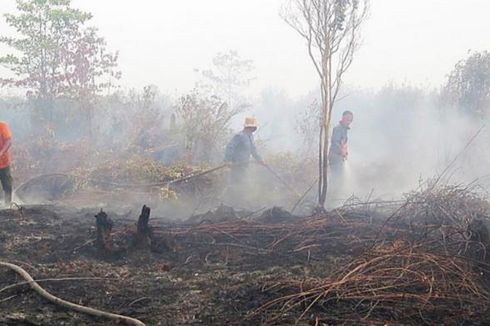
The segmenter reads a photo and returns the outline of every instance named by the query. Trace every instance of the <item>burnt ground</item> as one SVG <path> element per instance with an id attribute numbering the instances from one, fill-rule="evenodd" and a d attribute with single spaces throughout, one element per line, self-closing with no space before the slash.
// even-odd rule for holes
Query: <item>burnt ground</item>
<path id="1" fill-rule="evenodd" d="M 298 242 L 290 243 L 288 237 L 293 237 L 289 229 L 282 230 L 282 224 L 249 222 L 238 219 L 236 215 L 220 217 L 221 221 L 215 222 L 202 217 L 192 225 L 167 224 L 153 216 L 150 222 L 154 229 L 154 243 L 151 249 L 131 249 L 129 244 L 137 217 L 120 216 L 109 213 L 115 224 L 113 232 L 116 250 L 109 256 L 99 254 L 94 246 L 95 232 L 95 209 L 78 210 L 52 206 L 28 206 L 21 209 L 0 210 L 0 260 L 18 264 L 31 274 L 48 291 L 66 300 L 92 307 L 137 318 L 149 325 L 209 325 L 258 324 L 263 317 L 248 315 L 272 298 L 260 292 L 262 287 L 282 275 L 301 277 L 315 268 L 324 275 L 352 251 L 341 243 L 330 243 L 331 251 L 336 256 L 322 255 L 324 260 L 312 264 L 311 250 L 293 250 Z M 0 268 L 0 324 L 6 325 L 105 325 L 111 322 L 69 311 L 47 302 L 24 284 L 11 288 L 5 287 L 24 281 L 12 271 Z M 284 237 L 283 244 L 278 236 Z"/>
<path id="2" fill-rule="evenodd" d="M 96 249 L 95 208 L 75 209 L 62 206 L 38 205 L 0 211 L 0 260 L 21 266 L 48 291 L 63 299 L 83 305 L 136 318 L 148 325 L 324 325 L 339 324 L 358 325 L 411 324 L 485 324 L 490 321 L 488 306 L 490 300 L 485 283 L 488 267 L 483 259 L 476 264 L 457 254 L 462 252 L 461 248 L 471 248 L 471 243 L 452 236 L 448 226 L 433 226 L 424 219 L 423 231 L 413 222 L 398 218 L 395 225 L 393 215 L 384 215 L 372 209 L 338 210 L 318 216 L 298 218 L 276 207 L 254 215 L 223 207 L 178 223 L 151 215 L 152 238 L 150 247 L 138 249 L 132 246 L 138 214 L 119 214 L 107 212 L 113 223 L 113 252 L 102 253 Z M 6 268 L 0 268 L 0 325 L 112 325 L 111 321 L 76 313 L 50 303 L 28 288 L 21 278 Z M 455 205 L 456 200 L 446 201 L 414 207 L 404 204 L 404 216 L 442 216 L 435 210 L 445 202 Z M 467 204 L 458 214 L 468 215 Z M 477 254 L 481 253 L 480 246 L 474 246 Z M 451 207 L 445 207 L 444 212 L 452 212 Z"/>

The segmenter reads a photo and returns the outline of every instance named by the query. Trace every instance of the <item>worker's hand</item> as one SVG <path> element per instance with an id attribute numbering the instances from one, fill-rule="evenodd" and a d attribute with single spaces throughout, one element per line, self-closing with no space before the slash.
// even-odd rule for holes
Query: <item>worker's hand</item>
<path id="1" fill-rule="evenodd" d="M 260 160 L 259 162 L 258 160 L 258 164 L 263 165 L 261 166 L 266 166 L 266 164 L 264 160 Z"/>
<path id="2" fill-rule="evenodd" d="M 340 154 L 344 160 L 346 160 L 348 155 L 348 149 L 347 144 L 343 143 L 342 145 L 341 143 L 340 150 Z"/>

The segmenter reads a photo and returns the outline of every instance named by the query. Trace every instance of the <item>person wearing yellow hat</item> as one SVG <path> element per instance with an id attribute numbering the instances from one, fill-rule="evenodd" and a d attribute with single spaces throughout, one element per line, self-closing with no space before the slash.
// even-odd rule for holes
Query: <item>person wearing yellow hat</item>
<path id="1" fill-rule="evenodd" d="M 244 184 L 250 158 L 251 156 L 260 164 L 264 164 L 264 163 L 256 148 L 253 136 L 253 134 L 257 129 L 258 126 L 256 117 L 246 117 L 243 130 L 235 135 L 226 146 L 224 161 L 231 164 L 231 168 L 230 181 L 233 187 L 239 187 Z"/>

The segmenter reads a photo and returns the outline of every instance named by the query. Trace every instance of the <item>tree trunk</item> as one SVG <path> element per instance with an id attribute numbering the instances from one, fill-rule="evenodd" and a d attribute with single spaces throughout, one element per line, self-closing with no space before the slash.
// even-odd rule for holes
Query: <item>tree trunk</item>
<path id="1" fill-rule="evenodd" d="M 322 61 L 323 74 L 322 93 L 322 123 L 320 139 L 320 159 L 319 166 L 320 172 L 319 177 L 320 183 L 319 200 L 318 207 L 325 210 L 325 205 L 328 187 L 328 160 L 329 138 L 329 130 L 330 120 L 333 105 L 332 100 L 332 90 L 331 67 L 331 57 L 328 51 Z"/>
<path id="2" fill-rule="evenodd" d="M 106 213 L 101 210 L 97 215 L 95 215 L 96 219 L 97 233 L 96 243 L 96 247 L 102 255 L 106 255 L 112 253 L 113 245 L 111 231 L 112 231 L 113 223 Z"/>
<path id="3" fill-rule="evenodd" d="M 134 246 L 137 248 L 150 248 L 151 246 L 152 231 L 150 226 L 148 225 L 150 216 L 150 208 L 145 205 L 143 207 L 137 223 L 137 232 L 135 236 L 135 241 Z"/>

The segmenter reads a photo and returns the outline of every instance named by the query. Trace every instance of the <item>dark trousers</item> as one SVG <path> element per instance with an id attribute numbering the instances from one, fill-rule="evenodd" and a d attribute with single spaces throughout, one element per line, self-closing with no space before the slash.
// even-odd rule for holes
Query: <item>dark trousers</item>
<path id="1" fill-rule="evenodd" d="M 2 185 L 3 190 L 5 194 L 4 201 L 5 199 L 5 204 L 8 205 L 11 203 L 12 199 L 12 178 L 10 168 L 9 166 L 4 168 L 0 169 L 0 181 Z"/>

